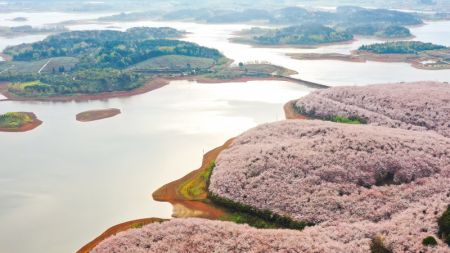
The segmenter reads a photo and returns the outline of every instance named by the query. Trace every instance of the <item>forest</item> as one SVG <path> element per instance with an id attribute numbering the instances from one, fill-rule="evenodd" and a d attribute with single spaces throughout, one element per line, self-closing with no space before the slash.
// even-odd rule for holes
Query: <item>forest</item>
<path id="1" fill-rule="evenodd" d="M 364 45 L 359 48 L 360 51 L 365 51 L 377 54 L 417 54 L 421 52 L 428 51 L 436 50 L 449 49 L 447 47 L 430 43 L 426 43 L 417 41 L 399 41 L 395 42 L 391 42 L 379 43 L 368 45 Z"/>
<path id="2" fill-rule="evenodd" d="M 278 45 L 282 44 L 291 45 L 316 45 L 326 43 L 330 43 L 348 41 L 354 38 L 351 34 L 344 32 L 338 32 L 332 28 L 316 24 L 304 24 L 306 25 L 294 26 L 278 29 L 271 29 L 253 28 L 243 32 L 243 42 L 247 41 L 247 42 L 264 45 Z"/>
<path id="3" fill-rule="evenodd" d="M 193 43 L 169 39 L 181 36 L 183 32 L 170 28 L 149 28 L 139 27 L 129 29 L 125 32 L 115 31 L 81 31 L 67 32 L 50 36 L 42 41 L 30 44 L 24 44 L 6 48 L 4 52 L 12 57 L 13 61 L 10 65 L 29 66 L 25 63 L 34 62 L 53 62 L 52 69 L 43 71 L 28 71 L 7 69 L 1 73 L 0 80 L 15 82 L 9 86 L 9 91 L 20 96 L 45 96 L 99 93 L 97 92 L 127 91 L 143 85 L 149 76 L 134 72 L 130 67 L 139 63 L 162 56 L 172 56 L 189 57 L 186 61 L 200 59 L 210 59 L 217 63 L 223 56 L 218 50 L 200 46 Z M 68 64 L 69 60 L 73 64 Z"/>

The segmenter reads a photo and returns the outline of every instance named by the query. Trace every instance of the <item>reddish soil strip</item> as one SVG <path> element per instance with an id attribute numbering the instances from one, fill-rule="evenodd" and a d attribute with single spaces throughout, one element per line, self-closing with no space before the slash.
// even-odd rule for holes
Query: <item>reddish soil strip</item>
<path id="1" fill-rule="evenodd" d="M 210 151 L 204 155 L 202 164 L 200 168 L 190 173 L 182 178 L 167 184 L 162 187 L 153 193 L 153 199 L 157 201 L 165 202 L 169 202 L 173 205 L 175 209 L 181 205 L 192 212 L 187 212 L 187 215 L 181 215 L 187 217 L 193 217 L 189 214 L 196 213 L 195 217 L 200 217 L 213 219 L 217 219 L 224 214 L 224 211 L 218 208 L 213 205 L 203 201 L 186 199 L 184 196 L 180 194 L 178 190 L 183 183 L 197 177 L 197 175 L 207 170 L 212 161 L 215 161 L 220 153 L 231 145 L 234 139 L 230 139 L 223 145 Z M 204 200 L 208 199 L 206 195 Z"/>
<path id="2" fill-rule="evenodd" d="M 113 117 L 121 113 L 122 112 L 118 109 L 114 108 L 110 108 L 110 109 L 97 110 L 93 110 L 80 113 L 76 115 L 76 120 L 82 122 L 87 122 L 99 120 L 107 118 Z"/>
<path id="3" fill-rule="evenodd" d="M 36 128 L 42 124 L 43 122 L 38 119 L 37 118 L 35 114 L 30 112 L 26 112 L 29 116 L 33 118 L 33 121 L 18 128 L 1 128 L 0 126 L 0 132 L 25 132 L 30 131 Z"/>
<path id="4" fill-rule="evenodd" d="M 120 232 L 133 228 L 138 227 L 152 223 L 165 221 L 165 220 L 157 218 L 146 218 L 142 219 L 125 222 L 112 227 L 107 230 L 102 234 L 87 244 L 77 251 L 77 253 L 88 253 L 93 249 L 101 242 L 107 238 Z"/>
<path id="5" fill-rule="evenodd" d="M 294 101 L 290 101 L 284 105 L 284 110 L 286 119 L 296 119 L 307 120 L 308 118 L 307 116 L 299 114 L 294 110 L 295 101 L 293 100 Z"/>

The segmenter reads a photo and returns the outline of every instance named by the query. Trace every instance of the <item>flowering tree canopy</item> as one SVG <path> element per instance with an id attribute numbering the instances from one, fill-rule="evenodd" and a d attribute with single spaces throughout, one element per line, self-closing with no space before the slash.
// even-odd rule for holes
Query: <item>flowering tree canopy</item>
<path id="1" fill-rule="evenodd" d="M 422 241 L 426 234 L 437 234 L 437 214 L 441 214 L 450 200 L 450 139 L 431 132 L 421 132 L 366 125 L 351 125 L 320 121 L 303 121 L 293 120 L 262 125 L 248 131 L 235 139 L 234 144 L 227 150 L 223 151 L 219 157 L 211 178 L 210 191 L 219 196 L 263 210 L 269 210 L 277 214 L 289 216 L 296 220 L 316 223 L 320 227 L 334 226 L 337 230 L 344 224 L 352 225 L 363 224 L 369 234 L 376 231 L 387 236 L 386 241 L 396 241 L 394 248 L 403 245 L 407 247 L 423 249 Z M 418 219 L 420 230 L 413 226 L 413 219 Z"/>
<path id="2" fill-rule="evenodd" d="M 316 91 L 296 101 L 295 108 L 300 113 L 320 118 L 325 118 L 331 116 L 341 116 L 351 118 L 360 118 L 365 120 L 368 124 L 416 130 L 432 130 L 445 136 L 450 137 L 450 85 L 444 83 L 422 82 L 415 82 L 417 83 L 376 85 L 357 87 L 336 87 L 329 89 Z"/>

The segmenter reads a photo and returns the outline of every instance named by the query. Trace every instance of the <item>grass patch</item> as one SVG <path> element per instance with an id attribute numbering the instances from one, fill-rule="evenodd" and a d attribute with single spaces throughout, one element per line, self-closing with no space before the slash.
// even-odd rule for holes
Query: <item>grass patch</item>
<path id="1" fill-rule="evenodd" d="M 339 123 L 352 124 L 362 124 L 361 120 L 357 118 L 350 118 L 339 116 L 333 116 L 330 121 Z"/>
<path id="2" fill-rule="evenodd" d="M 142 228 L 144 225 L 143 223 L 135 223 L 137 224 L 133 224 L 131 227 L 131 228 L 136 229 Z"/>
<path id="3" fill-rule="evenodd" d="M 281 228 L 301 230 L 308 226 L 314 225 L 315 224 L 304 222 L 300 222 L 296 221 L 289 217 L 276 214 L 268 210 L 262 210 L 224 198 L 218 196 L 210 192 L 209 191 L 208 197 L 213 203 L 224 208 L 229 211 L 229 212 L 220 219 L 222 220 L 235 222 L 239 224 L 247 224 L 254 227 L 267 229 L 272 228 Z"/>
<path id="4" fill-rule="evenodd" d="M 308 111 L 303 107 L 298 107 L 294 105 L 293 104 L 294 110 L 295 112 L 299 114 L 304 115 L 310 118 L 339 123 L 350 124 L 367 124 L 367 120 L 356 116 L 352 116 L 348 117 L 336 115 L 326 115 L 328 116 L 317 115 L 315 111 L 314 110 Z"/>
<path id="5" fill-rule="evenodd" d="M 76 58 L 72 57 L 56 57 L 34 61 L 25 61 L 3 62 L 0 63 L 0 72 L 4 71 L 3 74 L 11 73 L 12 74 L 33 74 L 31 73 L 37 74 L 40 69 L 47 63 L 46 67 L 42 69 L 41 73 L 52 73 L 54 69 L 57 73 L 60 67 L 64 67 L 65 71 L 67 71 L 75 67 L 75 65 L 80 61 Z"/>
<path id="6" fill-rule="evenodd" d="M 213 170 L 215 166 L 215 161 L 212 161 L 206 170 L 203 171 L 196 176 L 196 177 L 184 182 L 181 185 L 178 190 L 179 193 L 185 198 L 191 200 L 203 200 L 207 198 L 207 190 L 209 179 Z"/>
<path id="7" fill-rule="evenodd" d="M 210 58 L 194 57 L 190 56 L 176 55 L 166 55 L 168 56 L 163 56 L 152 58 L 132 66 L 128 69 L 133 70 L 172 70 L 187 71 L 191 70 L 198 69 L 202 70 L 209 69 L 214 66 L 215 60 Z"/>
<path id="8" fill-rule="evenodd" d="M 33 122 L 34 119 L 28 114 L 27 113 L 17 112 L 9 112 L 0 116 L 0 127 L 3 128 L 8 128 L 12 129 L 22 127 L 22 126 Z"/>

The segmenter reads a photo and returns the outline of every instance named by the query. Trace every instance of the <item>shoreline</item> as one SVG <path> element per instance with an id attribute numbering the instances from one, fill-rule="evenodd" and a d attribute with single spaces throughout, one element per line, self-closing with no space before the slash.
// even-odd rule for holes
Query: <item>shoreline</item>
<path id="1" fill-rule="evenodd" d="M 184 182 L 196 178 L 200 174 L 202 174 L 219 155 L 223 150 L 228 149 L 235 139 L 233 138 L 224 143 L 224 144 L 206 153 L 203 158 L 201 167 L 193 171 L 181 178 L 164 185 L 153 193 L 152 196 L 155 201 L 162 202 L 169 202 L 174 208 L 173 217 L 181 218 L 192 217 L 200 217 L 210 219 L 218 219 L 226 212 L 220 208 L 218 208 L 211 204 L 207 203 L 207 193 L 202 194 L 200 197 L 195 198 L 183 196 L 179 191 L 180 188 Z"/>
<path id="2" fill-rule="evenodd" d="M 153 223 L 166 221 L 165 219 L 155 218 L 145 218 L 141 219 L 125 222 L 114 226 L 108 229 L 100 235 L 78 250 L 77 249 L 76 253 L 88 253 L 93 249 L 100 243 L 111 236 L 112 236 L 123 231 L 134 228 L 139 227 Z"/>
<path id="3" fill-rule="evenodd" d="M 239 82 L 262 81 L 283 81 L 292 82 L 312 88 L 322 89 L 325 88 L 329 88 L 329 86 L 300 79 L 284 76 L 258 77 L 242 77 L 231 79 L 217 79 L 200 76 L 183 76 L 179 77 L 168 77 L 170 78 L 158 77 L 149 81 L 145 85 L 129 91 L 122 91 L 106 92 L 94 94 L 87 94 L 68 96 L 33 97 L 26 97 L 18 96 L 8 91 L 8 86 L 11 82 L 0 82 L 0 94 L 7 98 L 0 101 L 27 101 L 50 102 L 68 102 L 75 101 L 77 102 L 95 100 L 104 100 L 114 98 L 118 98 L 129 97 L 146 93 L 163 87 L 167 85 L 172 81 L 194 81 L 203 84 L 209 84 L 228 83 Z"/>
<path id="4" fill-rule="evenodd" d="M 27 132 L 32 130 L 36 128 L 42 124 L 44 122 L 40 120 L 39 120 L 35 114 L 30 112 L 26 112 L 27 114 L 33 118 L 33 122 L 26 124 L 18 128 L 4 128 L 0 127 L 0 132 L 12 133 Z"/>
<path id="5" fill-rule="evenodd" d="M 173 207 L 173 212 L 172 216 L 177 218 L 198 217 L 210 219 L 219 219 L 225 212 L 203 201 L 208 197 L 205 195 L 200 199 L 193 200 L 191 199 L 187 199 L 179 194 L 178 190 L 181 184 L 185 181 L 195 177 L 207 169 L 210 163 L 217 158 L 221 151 L 229 147 L 233 143 L 234 138 L 229 140 L 222 145 L 206 153 L 203 157 L 202 164 L 200 168 L 193 171 L 181 178 L 164 185 L 153 193 L 152 196 L 155 201 L 162 202 L 169 202 Z M 123 231 L 130 229 L 138 225 L 145 225 L 156 222 L 168 221 L 167 219 L 151 218 L 142 219 L 124 222 L 111 227 L 94 239 L 79 249 L 76 253 L 88 253 L 100 243 L 111 236 Z"/>
<path id="6" fill-rule="evenodd" d="M 352 51 L 351 54 L 327 53 L 298 53 L 286 54 L 291 58 L 297 60 L 326 60 L 339 61 L 359 63 L 365 63 L 369 61 L 375 62 L 388 63 L 403 63 L 410 64 L 410 66 L 417 69 L 428 70 L 443 70 L 450 69 L 450 64 L 438 66 L 428 66 L 420 63 L 429 60 L 435 60 L 430 58 L 423 58 L 419 56 L 408 54 L 379 54 L 360 52 L 356 51 Z"/>

